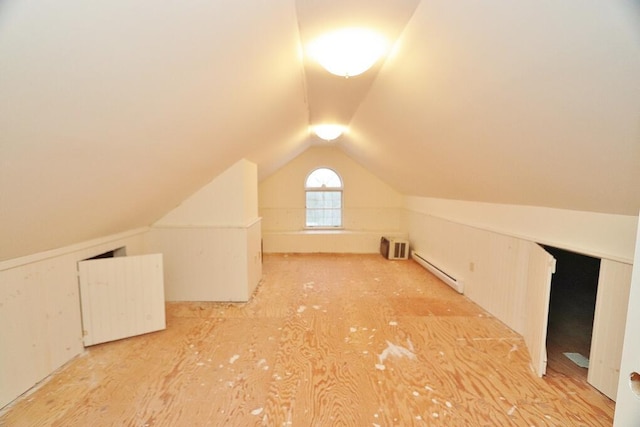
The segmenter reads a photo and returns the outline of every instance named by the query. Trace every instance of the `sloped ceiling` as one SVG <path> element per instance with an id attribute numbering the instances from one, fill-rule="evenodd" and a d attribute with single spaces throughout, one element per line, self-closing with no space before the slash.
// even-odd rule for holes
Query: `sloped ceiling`
<path id="1" fill-rule="evenodd" d="M 257 162 L 262 179 L 320 140 L 308 134 L 308 125 L 328 119 L 350 123 L 350 132 L 335 143 L 351 157 L 405 194 L 636 215 L 640 207 L 640 22 L 637 2 L 620 0 L 511 1 L 379 0 L 258 0 L 171 1 L 123 0 L 92 2 L 78 0 L 36 1 L 5 0 L 0 5 L 0 261 L 150 224 L 242 157 Z M 327 74 L 303 55 L 304 44 L 321 32 L 345 26 L 373 26 L 398 42 L 391 56 L 363 75 L 346 80 Z"/>
<path id="2" fill-rule="evenodd" d="M 472 2 L 422 1 L 399 41 L 395 58 L 389 58 L 352 122 L 352 138 L 342 144 L 347 152 L 405 194 L 464 200 L 529 205 L 637 216 L 640 205 L 640 2 L 563 1 L 508 2 L 504 1 Z"/>
<path id="3" fill-rule="evenodd" d="M 83 0 L 33 1 L 9 0 L 0 6 L 0 260 L 149 225 L 249 152 L 267 167 L 295 153 L 307 132 L 308 110 L 305 102 L 298 30 L 294 3 L 284 0 L 254 1 L 171 1 L 123 0 L 87 2 Z"/>

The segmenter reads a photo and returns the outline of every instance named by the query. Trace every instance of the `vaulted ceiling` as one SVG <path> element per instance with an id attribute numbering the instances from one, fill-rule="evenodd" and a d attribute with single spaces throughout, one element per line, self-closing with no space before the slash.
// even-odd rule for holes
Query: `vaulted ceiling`
<path id="1" fill-rule="evenodd" d="M 634 0 L 451 1 L 447 0 L 238 0 L 178 1 L 119 0 L 92 2 L 81 0 L 38 1 L 4 0 L 0 6 L 0 261 L 150 224 L 242 157 L 258 163 L 261 180 L 311 146 L 323 142 L 308 133 L 308 125 L 327 120 L 349 123 L 350 131 L 334 142 L 351 157 L 404 194 L 632 215 L 640 210 L 640 5 Z M 345 79 L 328 74 L 304 54 L 305 44 L 320 33 L 346 26 L 371 26 L 396 42 L 390 55 L 363 75 Z"/>

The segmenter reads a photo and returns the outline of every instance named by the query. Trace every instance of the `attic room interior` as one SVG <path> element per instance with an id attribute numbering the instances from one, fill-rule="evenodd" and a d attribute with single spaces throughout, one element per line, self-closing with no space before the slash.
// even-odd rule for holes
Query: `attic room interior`
<path id="1" fill-rule="evenodd" d="M 640 321 L 640 238 L 640 4 L 637 0 L 537 2 L 413 0 L 262 0 L 153 3 L 140 0 L 102 2 L 5 0 L 0 9 L 0 425 L 598 425 L 631 426 L 640 424 L 640 344 L 634 332 Z M 329 54 L 353 45 L 342 38 L 346 31 L 381 42 L 374 49 L 359 40 L 340 58 L 350 62 L 369 52 L 376 54 L 356 70 L 325 64 L 321 43 L 330 40 Z M 587 274 L 589 283 L 560 302 L 562 270 L 570 283 Z M 401 259 L 388 259 L 380 254 L 381 238 L 408 246 Z M 580 349 L 565 347 L 578 330 L 588 329 Z M 589 368 L 576 368 L 564 351 L 587 357 Z M 574 328 L 566 316 L 575 311 L 588 319 Z M 546 336 L 564 328 L 568 335 Z"/>

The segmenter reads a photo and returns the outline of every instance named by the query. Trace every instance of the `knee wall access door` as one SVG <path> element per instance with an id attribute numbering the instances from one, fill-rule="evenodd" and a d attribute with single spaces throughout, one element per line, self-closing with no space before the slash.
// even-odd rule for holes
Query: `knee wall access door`
<path id="1" fill-rule="evenodd" d="M 82 261 L 78 263 L 84 345 L 88 346 L 164 329 L 166 328 L 162 257 L 161 253 L 149 255 L 117 257 Z"/>

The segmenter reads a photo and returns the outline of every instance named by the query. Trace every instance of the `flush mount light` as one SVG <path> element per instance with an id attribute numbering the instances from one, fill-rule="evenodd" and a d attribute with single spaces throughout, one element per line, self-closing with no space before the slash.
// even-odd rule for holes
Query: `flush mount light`
<path id="1" fill-rule="evenodd" d="M 360 28 L 347 28 L 326 34 L 312 41 L 307 48 L 307 54 L 331 73 L 338 76 L 351 77 L 361 74 L 369 69 L 387 52 L 389 44 L 383 36 L 371 30 Z"/>
<path id="2" fill-rule="evenodd" d="M 314 133 L 320 138 L 327 141 L 331 141 L 341 136 L 346 129 L 345 126 L 333 124 L 324 124 L 322 125 L 317 125 L 312 128 Z"/>

